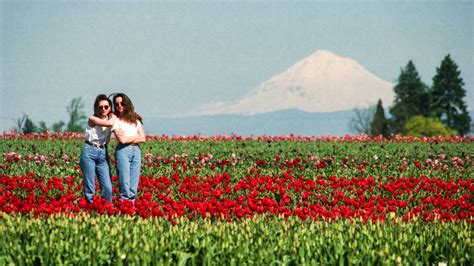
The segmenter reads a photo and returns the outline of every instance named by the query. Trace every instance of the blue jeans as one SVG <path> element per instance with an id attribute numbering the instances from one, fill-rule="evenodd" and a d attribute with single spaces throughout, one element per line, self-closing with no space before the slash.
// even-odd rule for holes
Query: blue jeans
<path id="1" fill-rule="evenodd" d="M 120 200 L 129 200 L 134 202 L 137 194 L 139 179 L 140 175 L 141 159 L 141 151 L 139 145 L 125 145 L 119 143 L 116 148 L 115 153 L 116 165 L 117 173 L 119 181 L 119 186 Z"/>
<path id="2" fill-rule="evenodd" d="M 95 194 L 95 176 L 97 175 L 102 195 L 107 201 L 112 202 L 112 187 L 110 171 L 110 166 L 108 156 L 107 148 L 99 148 L 88 144 L 84 144 L 81 152 L 80 161 L 80 167 L 83 174 L 83 185 L 84 195 L 87 201 L 91 203 L 93 202 L 93 197 Z"/>

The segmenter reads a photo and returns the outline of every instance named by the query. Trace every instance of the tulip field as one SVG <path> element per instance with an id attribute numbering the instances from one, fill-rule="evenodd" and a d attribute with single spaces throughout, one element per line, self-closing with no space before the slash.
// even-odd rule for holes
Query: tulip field
<path id="1" fill-rule="evenodd" d="M 82 194 L 82 175 L 78 164 L 83 141 L 81 135 L 70 133 L 46 135 L 42 134 L 23 135 L 2 133 L 0 140 L 0 265 L 112 264 L 125 265 L 145 264 L 174 265 L 314 265 L 380 264 L 389 265 L 425 264 L 474 265 L 473 225 L 474 221 L 474 137 L 428 138 L 399 137 L 388 139 L 363 136 L 325 137 L 287 135 L 247 137 L 235 136 L 148 136 L 146 143 L 142 144 L 142 165 L 137 201 L 118 201 L 118 179 L 116 175 L 114 155 L 115 139 L 109 145 L 114 199 L 111 204 L 101 198 L 98 183 L 94 203 L 88 204 Z"/>

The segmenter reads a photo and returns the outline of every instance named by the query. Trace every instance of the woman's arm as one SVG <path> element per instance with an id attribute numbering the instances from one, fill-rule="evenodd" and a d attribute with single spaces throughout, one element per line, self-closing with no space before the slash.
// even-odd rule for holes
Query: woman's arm
<path id="1" fill-rule="evenodd" d="M 138 128 L 138 137 L 132 142 L 136 144 L 137 144 L 146 142 L 146 138 L 143 128 L 144 127 L 140 125 Z"/>
<path id="2" fill-rule="evenodd" d="M 130 136 L 127 137 L 123 135 L 123 133 L 119 130 L 121 129 L 114 129 L 114 133 L 118 142 L 122 144 L 127 144 L 134 143 L 134 140 L 138 138 L 138 135 Z"/>
<path id="3" fill-rule="evenodd" d="M 138 121 L 137 128 L 137 134 L 130 136 L 125 136 L 118 125 L 120 121 L 121 120 L 117 120 L 117 123 L 113 126 L 112 130 L 113 130 L 115 135 L 118 142 L 122 144 L 137 144 L 142 143 L 146 141 L 145 135 L 142 124 Z"/>
<path id="4" fill-rule="evenodd" d="M 100 118 L 96 116 L 90 116 L 88 121 L 88 125 L 91 127 L 93 127 L 97 125 L 100 126 L 104 126 L 109 127 L 113 126 L 113 125 L 115 121 L 115 116 L 110 117 L 110 119 L 109 120 L 105 120 Z"/>

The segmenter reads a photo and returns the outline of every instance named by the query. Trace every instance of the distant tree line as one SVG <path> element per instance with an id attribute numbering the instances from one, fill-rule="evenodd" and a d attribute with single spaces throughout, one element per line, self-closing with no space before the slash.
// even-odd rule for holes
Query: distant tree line
<path id="1" fill-rule="evenodd" d="M 388 120 L 384 112 L 382 101 L 378 101 L 377 105 L 368 109 L 355 109 L 355 116 L 350 123 L 351 128 L 357 132 L 375 136 L 381 135 L 385 137 L 397 134 L 417 136 L 441 136 L 464 135 L 470 132 L 471 121 L 464 98 L 466 93 L 460 71 L 456 63 L 447 55 L 442 61 L 433 78 L 433 83 L 431 88 L 422 82 L 414 64 L 411 59 L 401 71 L 394 89 L 395 95 L 394 104 L 388 108 L 391 116 Z"/>
<path id="2" fill-rule="evenodd" d="M 68 132 L 84 132 L 85 124 L 87 118 L 83 110 L 84 104 L 81 97 L 71 99 L 70 105 L 66 106 L 66 110 L 69 115 L 69 121 L 67 124 L 63 121 L 59 121 L 55 123 L 54 122 L 50 128 L 44 121 L 40 121 L 37 125 L 31 120 L 27 114 L 23 114 L 21 118 L 14 120 L 15 124 L 11 131 L 18 133 L 22 133 L 26 134 L 31 133 L 43 133 Z"/>

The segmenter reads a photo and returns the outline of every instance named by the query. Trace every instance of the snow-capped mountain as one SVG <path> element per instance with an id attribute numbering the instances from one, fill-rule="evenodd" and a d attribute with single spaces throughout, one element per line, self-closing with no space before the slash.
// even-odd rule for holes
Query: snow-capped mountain
<path id="1" fill-rule="evenodd" d="M 368 71 L 353 59 L 338 56 L 327 50 L 319 50 L 295 64 L 284 72 L 259 85 L 242 98 L 228 102 L 216 102 L 203 105 L 194 115 L 201 115 L 237 114 L 248 115 L 266 113 L 289 109 L 295 109 L 308 112 L 331 112 L 368 107 L 375 104 L 380 97 L 385 107 L 391 105 L 394 97 L 393 84 L 378 77 Z"/>

